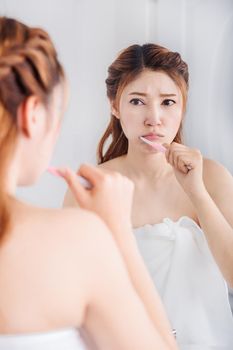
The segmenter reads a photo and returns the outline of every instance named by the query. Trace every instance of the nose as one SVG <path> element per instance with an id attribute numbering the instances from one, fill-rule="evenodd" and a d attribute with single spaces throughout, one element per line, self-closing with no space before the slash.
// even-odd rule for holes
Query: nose
<path id="1" fill-rule="evenodd" d="M 148 126 L 152 126 L 161 125 L 161 112 L 158 106 L 152 106 L 148 112 L 148 115 L 146 116 L 144 124 Z"/>

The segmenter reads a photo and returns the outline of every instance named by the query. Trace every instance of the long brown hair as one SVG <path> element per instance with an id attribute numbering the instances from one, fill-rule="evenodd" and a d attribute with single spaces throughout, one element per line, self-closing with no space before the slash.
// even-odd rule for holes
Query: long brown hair
<path id="1" fill-rule="evenodd" d="M 32 95 L 36 95 L 40 98 L 41 102 L 47 105 L 54 88 L 64 77 L 63 70 L 58 60 L 55 49 L 47 33 L 41 29 L 35 28 L 31 28 L 16 20 L 4 17 L 0 17 L 0 162 L 0 240 L 9 228 L 10 220 L 10 215 L 8 207 L 8 196 L 5 191 L 5 187 L 7 168 L 9 161 L 16 144 L 17 134 L 17 111 L 20 105 L 24 102 L 26 98 Z"/>
<path id="2" fill-rule="evenodd" d="M 180 89 L 183 97 L 183 115 L 185 112 L 187 98 L 188 82 L 189 76 L 187 64 L 182 60 L 180 54 L 176 52 L 173 52 L 161 46 L 153 44 L 146 44 L 142 45 L 133 45 L 123 50 L 112 64 L 108 67 L 108 76 L 106 80 L 107 95 L 111 103 L 118 106 L 121 94 L 126 85 L 135 79 L 143 70 L 148 69 L 154 71 L 160 71 L 164 72 L 170 76 Z M 97 153 L 97 158 L 98 164 L 100 164 L 120 156 L 126 154 L 128 150 L 128 140 L 124 134 L 119 120 L 111 113 L 111 119 L 99 143 Z M 180 127 L 174 139 L 175 142 L 182 143 L 182 121 Z M 105 152 L 104 150 L 105 145 L 110 136 L 111 140 Z"/>

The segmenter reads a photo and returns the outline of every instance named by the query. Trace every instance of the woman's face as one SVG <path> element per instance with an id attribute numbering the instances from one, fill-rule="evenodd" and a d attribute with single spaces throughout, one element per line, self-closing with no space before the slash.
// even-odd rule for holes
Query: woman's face
<path id="1" fill-rule="evenodd" d="M 171 143 L 175 137 L 179 128 L 181 122 L 183 105 L 182 96 L 180 89 L 170 77 L 166 73 L 159 71 L 144 70 L 139 76 L 125 87 L 121 95 L 118 108 L 113 108 L 112 112 L 120 121 L 124 132 L 129 142 L 129 146 L 139 147 L 147 152 L 157 152 L 140 140 L 140 136 L 144 136 L 149 140 L 159 143 Z"/>

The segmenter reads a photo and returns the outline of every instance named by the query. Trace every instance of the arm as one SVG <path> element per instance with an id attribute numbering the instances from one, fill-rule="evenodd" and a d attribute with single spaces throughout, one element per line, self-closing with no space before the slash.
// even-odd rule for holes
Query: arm
<path id="1" fill-rule="evenodd" d="M 144 304 L 136 292 L 130 280 L 126 270 L 124 262 L 120 254 L 117 246 L 112 238 L 108 228 L 101 223 L 97 221 L 94 224 L 95 235 L 93 249 L 91 253 L 92 259 L 92 270 L 89 274 L 90 278 L 89 283 L 91 292 L 90 295 L 90 300 L 84 320 L 84 328 L 91 337 L 96 345 L 98 349 L 119 350 L 129 350 L 145 349 L 149 350 L 160 349 L 160 350 L 177 349 L 174 339 L 169 345 L 166 339 L 170 331 L 169 327 L 163 322 L 158 309 L 154 317 L 154 322 L 151 321 Z M 160 304 L 158 297 L 154 293 L 153 298 L 153 305 Z M 144 286 L 145 290 L 148 287 Z M 95 248 L 97 244 L 98 249 Z"/>
<path id="2" fill-rule="evenodd" d="M 190 198 L 195 207 L 200 224 L 206 236 L 209 246 L 218 265 L 230 287 L 233 287 L 233 179 L 230 173 L 222 166 L 210 160 L 204 160 L 204 180 L 205 186 L 202 191 L 190 194 Z"/>
<path id="3" fill-rule="evenodd" d="M 233 212 L 232 208 L 233 202 L 233 178 L 223 167 L 212 161 L 208 160 L 203 161 L 202 156 L 199 150 L 189 148 L 181 144 L 173 143 L 167 147 L 166 156 L 167 160 L 173 167 L 176 178 L 190 199 L 195 208 L 200 225 L 204 232 L 210 249 L 224 277 L 230 286 L 233 287 Z"/>
<path id="4" fill-rule="evenodd" d="M 64 176 L 70 187 L 75 198 L 83 208 L 96 212 L 105 222 L 110 230 L 109 234 L 113 235 L 122 256 L 132 283 L 131 288 L 134 287 L 134 294 L 136 290 L 136 299 L 139 299 L 143 303 L 144 311 L 149 316 L 156 331 L 161 335 L 165 342 L 167 347 L 172 349 L 176 349 L 176 345 L 171 329 L 160 300 L 148 273 L 145 267 L 142 259 L 138 251 L 134 237 L 132 233 L 130 221 L 131 207 L 133 192 L 133 185 L 129 180 L 117 173 L 106 175 L 102 170 L 87 166 L 83 166 L 80 175 L 85 176 L 93 185 L 93 189 L 89 191 L 84 190 L 76 180 L 75 175 L 69 172 Z"/>
<path id="5" fill-rule="evenodd" d="M 172 334 L 172 330 L 168 320 L 163 306 L 160 298 L 156 290 L 139 252 L 137 246 L 135 239 L 133 235 L 131 227 L 121 227 L 117 228 L 116 226 L 112 230 L 115 240 L 123 258 L 129 274 L 131 280 L 135 290 L 140 298 L 143 302 L 144 306 L 154 325 L 159 332 L 162 336 L 168 346 L 172 348 L 176 348 L 175 342 L 174 338 Z"/>

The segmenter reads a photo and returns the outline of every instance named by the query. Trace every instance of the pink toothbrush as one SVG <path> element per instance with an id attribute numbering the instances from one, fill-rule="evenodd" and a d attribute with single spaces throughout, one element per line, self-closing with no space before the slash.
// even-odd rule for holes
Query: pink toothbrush
<path id="1" fill-rule="evenodd" d="M 139 138 L 144 142 L 152 147 L 158 151 L 164 153 L 166 152 L 166 148 L 162 145 L 155 142 L 151 141 L 147 139 L 142 136 Z"/>
<path id="2" fill-rule="evenodd" d="M 144 142 L 160 152 L 164 153 L 166 152 L 166 148 L 162 145 L 148 140 L 142 136 L 139 138 Z M 185 165 L 188 171 L 192 170 L 192 166 L 190 164 L 186 164 L 188 165 Z"/>
<path id="3" fill-rule="evenodd" d="M 92 187 L 92 186 L 89 181 L 84 178 L 84 177 L 77 175 L 78 179 L 81 184 L 82 185 L 87 189 L 91 189 Z M 50 167 L 46 169 L 48 170 L 47 171 L 49 172 L 53 175 L 57 176 L 62 177 L 62 172 L 58 171 L 60 170 L 54 167 Z"/>

